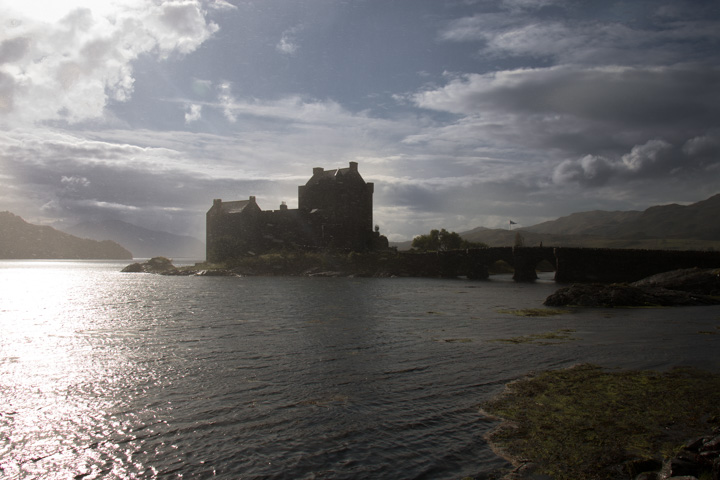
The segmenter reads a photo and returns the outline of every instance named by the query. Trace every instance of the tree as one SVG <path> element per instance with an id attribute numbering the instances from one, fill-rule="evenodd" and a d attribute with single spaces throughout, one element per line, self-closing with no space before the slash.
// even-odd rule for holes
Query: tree
<path id="1" fill-rule="evenodd" d="M 440 245 L 439 232 L 437 229 L 432 229 L 428 235 L 419 235 L 415 237 L 412 242 L 412 248 L 423 251 L 436 251 L 440 249 Z"/>
<path id="2" fill-rule="evenodd" d="M 480 242 L 470 242 L 463 239 L 457 232 L 449 232 L 444 228 L 440 230 L 435 229 L 431 230 L 429 234 L 416 236 L 412 242 L 412 248 L 421 251 L 440 251 L 457 250 L 471 248 L 484 248 L 488 246 Z"/>

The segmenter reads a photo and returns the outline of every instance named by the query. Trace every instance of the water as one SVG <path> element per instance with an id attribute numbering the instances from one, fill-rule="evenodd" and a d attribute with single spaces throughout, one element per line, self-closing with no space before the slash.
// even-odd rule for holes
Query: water
<path id="1" fill-rule="evenodd" d="M 693 365 L 720 372 L 720 308 L 580 310 L 552 317 L 530 318 L 507 314 L 506 309 L 536 308 L 557 286 L 547 278 L 531 285 L 513 283 L 508 276 L 488 281 L 410 279 L 169 277 L 118 272 L 127 262 L 2 261 L 0 271 L 0 477 L 58 479 L 126 478 L 336 479 L 430 479 L 489 478 L 508 464 L 495 456 L 482 437 L 497 424 L 480 415 L 479 405 L 501 391 L 505 384 L 532 371 L 590 362 L 609 367 L 665 369 L 677 365 Z M 537 343 L 506 344 L 496 340 L 559 330 L 572 329 L 572 340 L 549 345 Z"/>

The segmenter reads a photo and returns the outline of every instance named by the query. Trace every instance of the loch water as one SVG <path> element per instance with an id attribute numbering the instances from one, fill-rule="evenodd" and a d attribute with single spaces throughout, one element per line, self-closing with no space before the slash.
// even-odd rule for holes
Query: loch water
<path id="1" fill-rule="evenodd" d="M 492 452 L 483 436 L 498 424 L 480 414 L 480 404 L 502 391 L 504 385 L 533 371 L 562 368 L 587 361 L 609 368 L 669 368 L 683 364 L 720 372 L 720 306 L 655 309 L 580 309 L 548 317 L 522 317 L 510 311 L 541 307 L 543 299 L 557 288 L 550 274 L 531 284 L 516 284 L 506 275 L 483 281 L 402 278 L 178 277 L 119 273 L 126 262 L 2 261 L 0 265 L 0 477 L 11 479 L 177 478 L 270 479 L 429 479 L 492 478 L 508 464 Z M 544 339 L 542 334 L 562 331 L 559 339 Z M 506 342 L 519 336 L 532 341 Z"/>

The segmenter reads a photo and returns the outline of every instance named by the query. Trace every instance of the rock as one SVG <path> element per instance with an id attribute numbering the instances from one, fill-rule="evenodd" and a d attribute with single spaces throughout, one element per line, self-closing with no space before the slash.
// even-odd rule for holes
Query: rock
<path id="1" fill-rule="evenodd" d="M 693 268 L 689 269 L 680 269 L 651 276 L 633 283 L 632 286 L 645 287 L 659 287 L 671 290 L 690 292 L 692 293 L 716 296 L 720 295 L 720 269 L 712 269 Z"/>
<path id="2" fill-rule="evenodd" d="M 711 436 L 688 441 L 678 455 L 667 461 L 660 471 L 653 478 L 652 473 L 647 472 L 637 476 L 634 480 L 658 478 L 669 480 L 678 480 L 705 479 L 716 480 L 720 479 L 720 450 L 713 450 L 720 439 L 716 432 Z"/>
<path id="3" fill-rule="evenodd" d="M 657 472 L 643 472 L 635 477 L 635 480 L 660 480 L 660 474 Z"/>
<path id="4" fill-rule="evenodd" d="M 667 468 L 668 473 L 670 477 L 679 477 L 686 476 L 699 477 L 701 474 L 705 466 L 701 460 L 694 454 L 687 451 L 683 451 L 677 456 L 669 461 Z"/>
<path id="5" fill-rule="evenodd" d="M 715 437 L 710 440 L 703 443 L 699 448 L 699 452 L 716 452 L 720 451 L 720 435 Z"/>
<path id="6" fill-rule="evenodd" d="M 652 276 L 631 284 L 575 284 L 560 289 L 546 299 L 544 304 L 550 306 L 576 306 L 599 307 L 634 306 L 687 306 L 720 304 L 720 269 L 704 269 L 694 268 L 678 270 Z"/>
<path id="7" fill-rule="evenodd" d="M 131 264 L 121 270 L 121 272 L 130 273 L 139 273 L 144 272 L 144 270 L 142 264 L 136 262 L 136 263 Z"/>
<path id="8" fill-rule="evenodd" d="M 342 272 L 336 271 L 318 271 L 320 272 L 316 272 L 308 274 L 307 276 L 312 277 L 345 277 L 349 275 Z"/>
<path id="9" fill-rule="evenodd" d="M 171 260 L 165 257 L 154 257 L 149 260 L 141 264 L 139 263 L 134 263 L 124 268 L 121 272 L 132 273 L 152 273 L 166 275 L 170 275 L 187 274 L 180 271 L 172 264 Z"/>
<path id="10" fill-rule="evenodd" d="M 225 269 L 213 269 L 211 270 L 200 270 L 194 273 L 194 275 L 199 276 L 241 276 L 236 273 L 232 271 Z"/>
<path id="11" fill-rule="evenodd" d="M 720 304 L 720 299 L 681 291 L 675 291 L 657 287 L 641 287 L 617 284 L 610 285 L 598 284 L 574 284 L 569 287 L 563 287 L 545 299 L 544 305 L 551 306 L 615 307 L 644 306 L 687 306 Z"/>
<path id="12" fill-rule="evenodd" d="M 649 480 L 656 478 L 657 474 L 663 466 L 662 462 L 654 459 L 639 459 L 626 462 L 623 469 L 632 477 L 638 479 L 642 474 L 644 479 Z"/>

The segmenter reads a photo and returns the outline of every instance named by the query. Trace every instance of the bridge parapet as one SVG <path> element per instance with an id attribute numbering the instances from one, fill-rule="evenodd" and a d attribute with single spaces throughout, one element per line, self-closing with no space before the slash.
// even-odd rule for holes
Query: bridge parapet
<path id="1" fill-rule="evenodd" d="M 488 268 L 500 259 L 514 267 L 513 279 L 519 283 L 537 280 L 536 268 L 541 261 L 546 260 L 555 267 L 555 282 L 596 282 L 603 283 L 636 281 L 651 275 L 677 269 L 697 267 L 704 268 L 720 268 L 720 252 L 702 251 L 680 251 L 625 249 L 604 249 L 557 247 L 491 247 L 487 248 L 426 253 L 408 253 L 403 256 L 407 273 L 417 276 L 451 277 L 464 276 L 473 279 L 485 279 L 489 277 Z"/>

